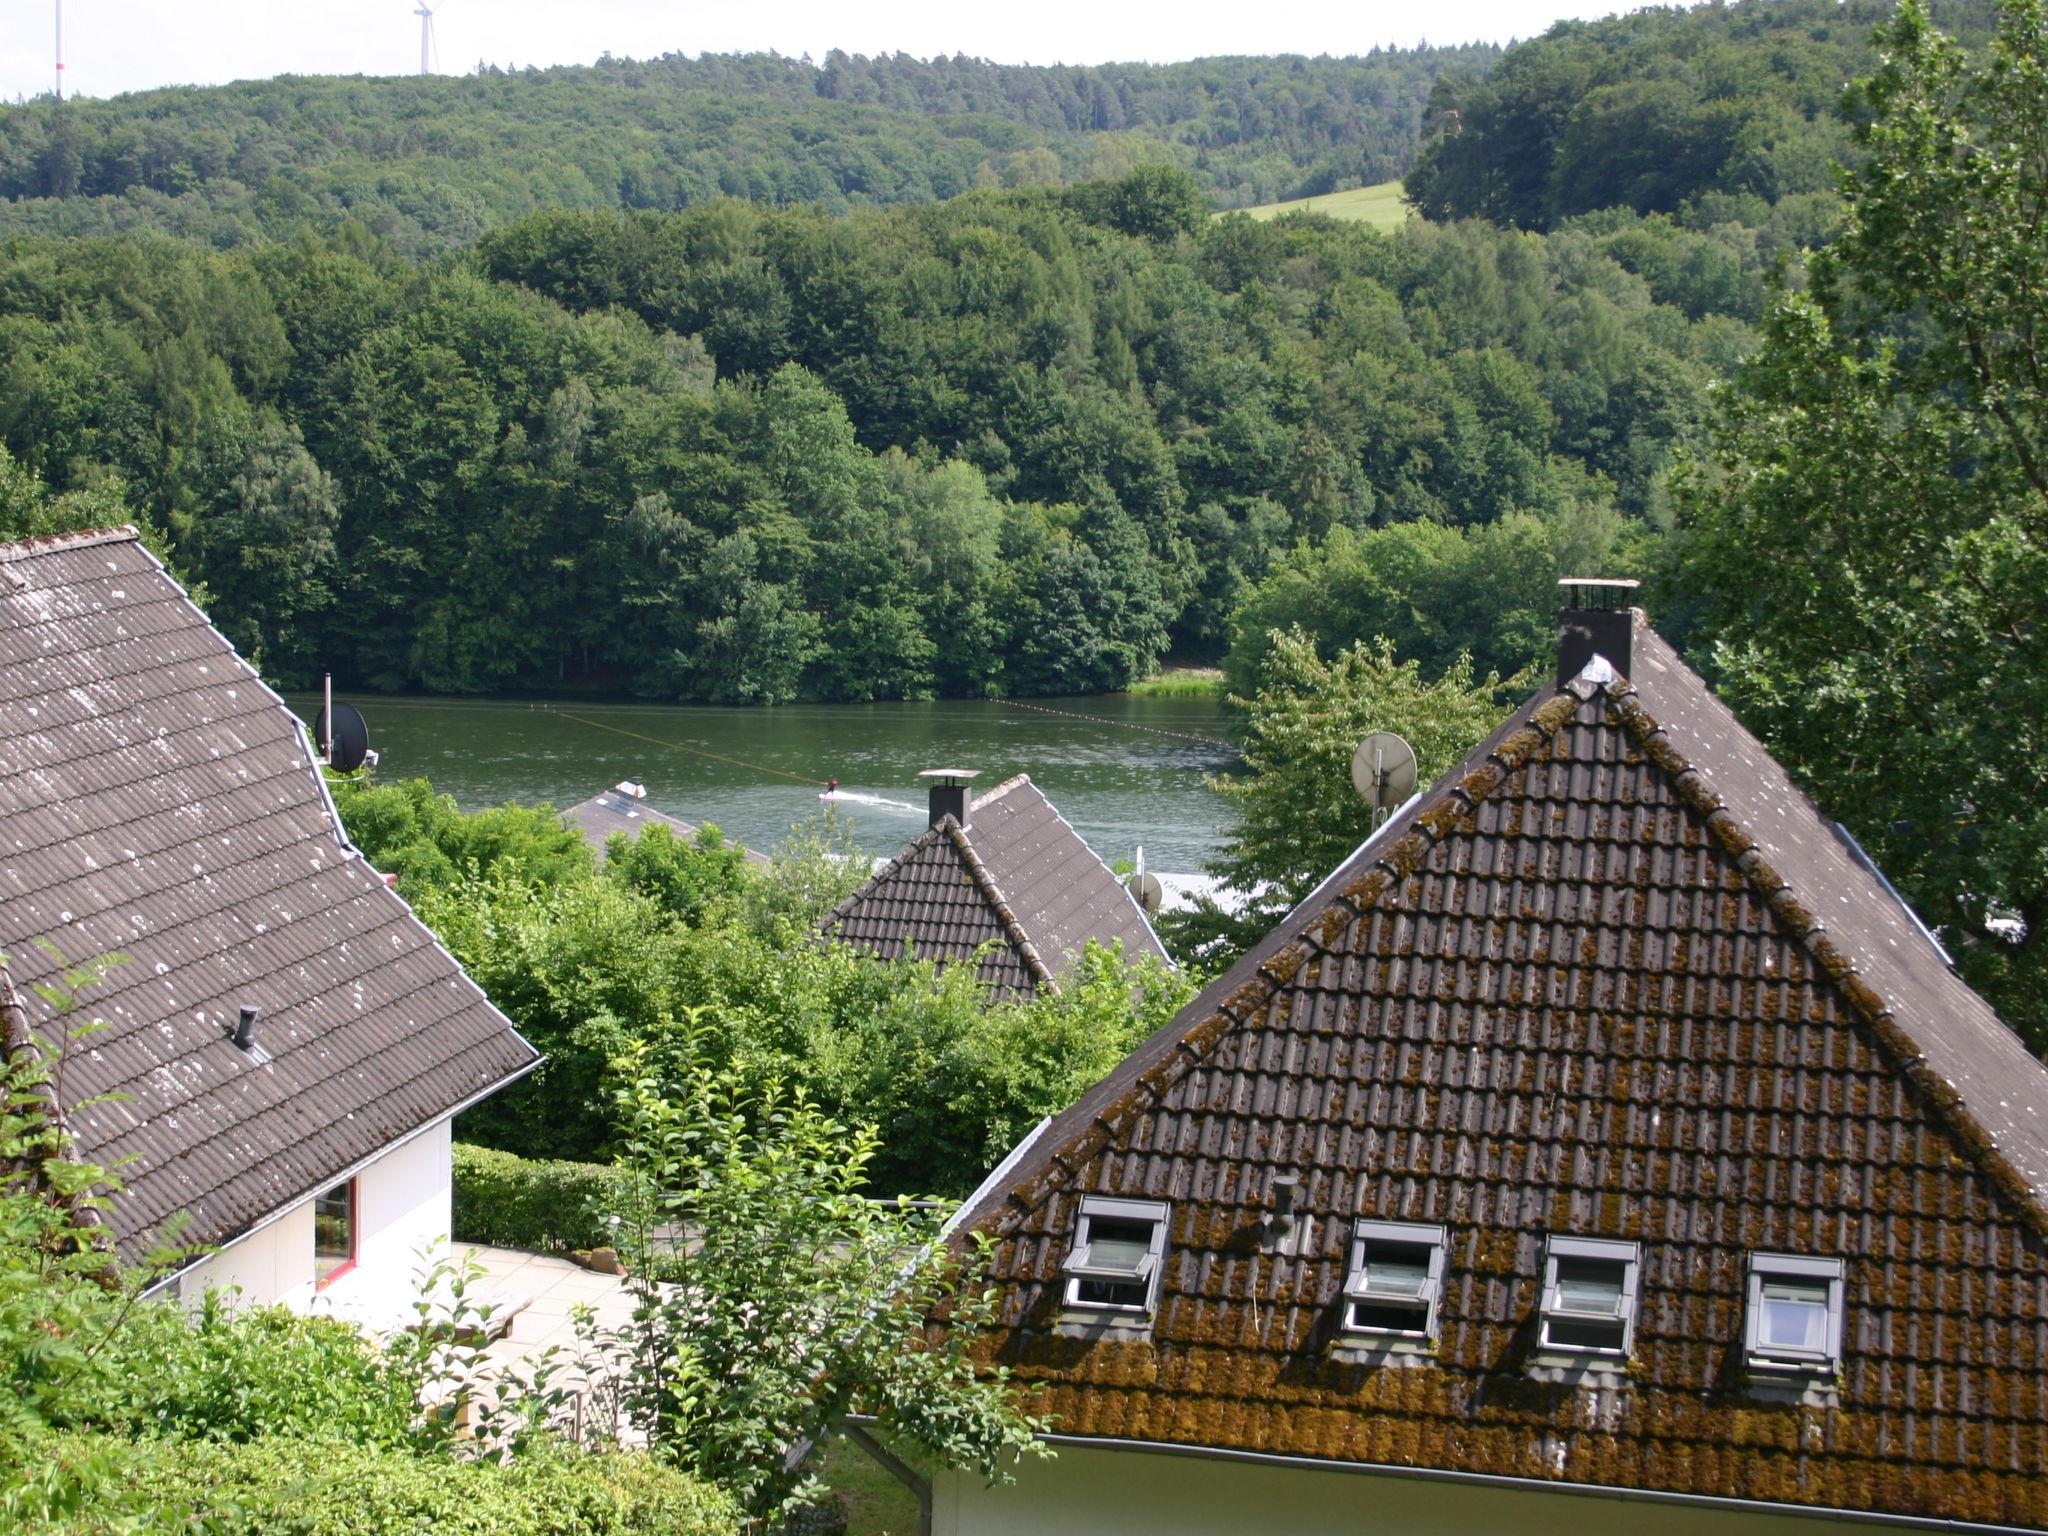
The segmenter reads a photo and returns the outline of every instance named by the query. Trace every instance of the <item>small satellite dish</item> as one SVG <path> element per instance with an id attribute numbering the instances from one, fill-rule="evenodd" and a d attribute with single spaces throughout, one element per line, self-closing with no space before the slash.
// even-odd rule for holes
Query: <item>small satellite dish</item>
<path id="1" fill-rule="evenodd" d="M 1351 766 L 1352 781 L 1357 793 L 1381 815 L 1390 813 L 1414 792 L 1417 779 L 1417 760 L 1413 750 L 1400 736 L 1390 732 L 1375 732 L 1364 739 L 1354 753 Z"/>
<path id="2" fill-rule="evenodd" d="M 331 767 L 342 773 L 353 772 L 371 758 L 366 722 L 360 712 L 345 703 L 338 703 L 331 706 L 334 725 L 332 744 L 329 735 L 329 711 L 324 707 L 316 718 L 314 733 L 316 743 Z"/>
<path id="3" fill-rule="evenodd" d="M 1126 883 L 1128 889 L 1142 910 L 1148 914 L 1156 914 L 1163 904 L 1165 894 L 1163 885 L 1156 875 L 1140 871 L 1129 877 Z"/>

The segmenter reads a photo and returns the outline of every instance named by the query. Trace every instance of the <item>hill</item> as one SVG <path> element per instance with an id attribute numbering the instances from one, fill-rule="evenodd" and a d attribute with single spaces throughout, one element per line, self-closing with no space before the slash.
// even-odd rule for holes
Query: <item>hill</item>
<path id="1" fill-rule="evenodd" d="M 409 256 L 469 244 L 495 222 L 555 207 L 675 210 L 721 195 L 834 209 L 937 200 L 982 187 L 1073 183 L 1163 162 L 1188 170 L 1218 207 L 1246 206 L 1399 176 L 1418 150 L 1431 89 L 1448 70 L 1483 77 L 1500 50 L 1474 46 L 1377 52 L 1358 58 L 1219 58 L 1172 65 L 1010 66 L 963 58 L 828 56 L 823 66 L 770 54 L 607 60 L 594 67 L 383 79 L 303 77 L 0 108 L 0 231 L 82 234 L 161 230 L 224 246 L 353 218 Z"/>
<path id="2" fill-rule="evenodd" d="M 1485 78 L 1443 78 L 1429 104 L 1436 136 L 1407 178 L 1407 190 L 1425 217 L 1477 217 L 1529 229 L 1549 229 L 1566 219 L 1615 206 L 1653 214 L 1703 208 L 1703 222 L 1762 223 L 1766 209 L 1800 198 L 1832 199 L 1833 163 L 1855 158 L 1842 107 L 1846 87 L 1875 68 L 1872 31 L 1894 8 L 1890 0 L 1740 0 L 1685 8 L 1651 8 L 1597 22 L 1562 22 L 1514 49 Z M 1969 44 L 1990 35 L 1990 0 L 1935 0 L 1935 20 Z"/>
<path id="3" fill-rule="evenodd" d="M 1374 185 L 1296 199 L 1258 205 L 1242 210 L 1254 218 L 1264 220 L 1299 212 L 1311 212 L 1337 219 L 1362 222 L 1378 229 L 1398 228 L 1413 212 L 1404 200 L 1403 183 L 1394 179 Z"/>

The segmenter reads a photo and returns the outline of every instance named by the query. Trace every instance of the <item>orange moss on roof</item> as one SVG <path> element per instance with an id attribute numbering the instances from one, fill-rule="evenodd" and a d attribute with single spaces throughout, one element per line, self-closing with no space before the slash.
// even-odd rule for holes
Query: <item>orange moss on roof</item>
<path id="1" fill-rule="evenodd" d="M 1626 682 L 1539 699 L 1403 825 L 1386 830 L 1266 947 L 1087 1099 L 973 1223 L 992 1237 L 1007 1323 L 976 1346 L 1042 1393 L 1062 1432 L 1944 1518 L 2048 1526 L 2048 1225 L 2029 1185 Z M 1543 1230 L 1635 1237 L 1646 1254 L 1638 1355 L 1612 1387 L 1567 1389 L 1528 1376 Z M 1745 1389 L 1739 1365 L 1746 1253 L 1782 1248 L 1851 1258 L 1840 1406 L 1826 1409 L 1762 1402 Z M 1422 1367 L 1368 1368 L 1329 1355 L 1354 1216 L 1441 1222 L 1450 1234 L 1439 1349 Z M 1158 1313 L 1149 1340 L 1082 1343 L 1047 1331 L 1080 1193 L 1114 1193 L 1176 1202 Z M 1268 1175 L 1298 1170 L 1311 1238 L 1298 1257 L 1259 1250 Z"/>

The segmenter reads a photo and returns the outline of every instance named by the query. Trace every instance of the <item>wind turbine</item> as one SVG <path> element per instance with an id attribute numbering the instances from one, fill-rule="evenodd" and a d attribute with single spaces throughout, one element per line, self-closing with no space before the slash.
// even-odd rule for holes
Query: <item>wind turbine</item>
<path id="1" fill-rule="evenodd" d="M 63 0 L 55 0 L 55 60 L 56 100 L 61 104 L 64 98 L 63 21 Z"/>
<path id="2" fill-rule="evenodd" d="M 437 56 L 437 49 L 433 29 L 433 10 L 426 0 L 420 0 L 414 12 L 421 18 L 421 37 L 419 74 L 424 75 L 430 72 L 430 51 Z"/>

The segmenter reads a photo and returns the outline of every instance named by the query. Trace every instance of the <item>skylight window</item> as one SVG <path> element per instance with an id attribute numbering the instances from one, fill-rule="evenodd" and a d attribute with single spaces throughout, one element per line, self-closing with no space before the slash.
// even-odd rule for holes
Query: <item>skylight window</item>
<path id="1" fill-rule="evenodd" d="M 1064 1267 L 1067 1284 L 1066 1303 L 1071 1309 L 1144 1316 L 1154 1309 L 1170 1210 L 1165 1203 L 1084 1196 L 1074 1244 Z"/>
<path id="2" fill-rule="evenodd" d="M 1759 1253 L 1750 1256 L 1744 1353 L 1751 1368 L 1765 1371 L 1829 1371 L 1840 1365 L 1845 1271 L 1842 1259 Z"/>
<path id="3" fill-rule="evenodd" d="M 1343 1328 L 1349 1334 L 1427 1341 L 1435 1338 L 1444 1267 L 1445 1233 L 1441 1226 L 1361 1220 L 1354 1230 L 1349 1274 L 1344 1289 L 1346 1303 Z"/>
<path id="4" fill-rule="evenodd" d="M 1542 1305 L 1542 1345 L 1549 1350 L 1625 1359 L 1631 1350 L 1639 1296 L 1640 1250 L 1634 1242 L 1552 1236 L 1548 1239 Z"/>

